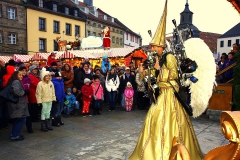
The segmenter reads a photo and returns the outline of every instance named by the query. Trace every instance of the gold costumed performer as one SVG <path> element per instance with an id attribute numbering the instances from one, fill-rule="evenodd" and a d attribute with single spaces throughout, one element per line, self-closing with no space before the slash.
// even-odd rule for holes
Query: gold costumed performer
<path id="1" fill-rule="evenodd" d="M 199 160 L 203 158 L 203 155 L 201 150 L 197 139 L 190 119 L 184 108 L 183 108 L 174 95 L 174 91 L 170 83 L 171 83 L 177 91 L 179 87 L 175 80 L 178 79 L 178 70 L 177 61 L 173 54 L 168 54 L 166 57 L 166 63 L 160 68 L 159 64 L 157 61 L 154 67 L 155 69 L 159 69 L 159 73 L 157 79 L 158 86 L 160 87 L 160 94 L 157 99 L 156 103 L 151 106 L 148 112 L 141 132 L 136 146 L 134 150 L 127 159 L 132 160 L 167 160 L 170 158 L 170 154 L 174 137 L 178 137 L 179 143 L 185 146 L 188 151 L 190 156 L 192 160 Z M 164 54 L 163 51 L 165 47 L 165 33 L 166 27 L 167 5 L 167 0 L 166 1 L 164 11 L 161 19 L 153 39 L 150 44 L 152 51 L 156 51 L 160 58 Z"/>

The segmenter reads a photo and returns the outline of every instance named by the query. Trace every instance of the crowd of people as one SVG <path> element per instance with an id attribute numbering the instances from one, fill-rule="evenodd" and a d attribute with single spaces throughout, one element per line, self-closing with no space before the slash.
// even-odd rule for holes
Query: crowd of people
<path id="1" fill-rule="evenodd" d="M 239 44 L 234 43 L 232 47 L 234 48 L 227 54 L 226 53 L 222 53 L 220 59 L 217 63 L 217 74 L 220 70 L 221 71 L 225 69 L 230 66 L 236 62 L 235 58 L 235 54 L 239 51 L 240 47 Z M 233 79 L 234 73 L 234 69 L 232 68 L 228 70 L 222 74 L 216 77 L 217 84 L 218 83 L 226 83 L 232 79 Z"/>
<path id="2" fill-rule="evenodd" d="M 146 90 L 145 81 L 138 73 L 138 68 L 135 68 L 133 63 L 131 62 L 129 66 L 116 64 L 112 65 L 109 62 L 107 57 L 105 56 L 101 67 L 97 65 L 93 68 L 87 57 L 79 67 L 75 66 L 74 67 L 67 63 L 60 63 L 56 61 L 52 61 L 45 67 L 41 67 L 37 61 L 33 62 L 32 65 L 27 68 L 24 63 L 11 60 L 7 63 L 0 62 L 0 70 L 1 90 L 4 90 L 7 86 L 11 86 L 14 95 L 18 97 L 19 101 L 16 103 L 11 102 L 1 97 L 0 100 L 0 130 L 8 129 L 9 123 L 13 124 L 11 135 L 11 140 L 16 141 L 23 140 L 24 138 L 20 133 L 21 130 L 25 123 L 28 132 L 33 134 L 32 122 L 41 122 L 41 131 L 46 132 L 53 129 L 52 125 L 57 127 L 63 125 L 62 117 L 79 116 L 86 117 L 94 115 L 101 115 L 101 111 L 103 107 L 108 107 L 108 112 L 113 112 L 117 106 L 121 107 L 121 110 L 129 112 L 133 110 L 133 106 L 141 110 L 146 109 L 150 106 L 150 100 L 143 94 Z"/>

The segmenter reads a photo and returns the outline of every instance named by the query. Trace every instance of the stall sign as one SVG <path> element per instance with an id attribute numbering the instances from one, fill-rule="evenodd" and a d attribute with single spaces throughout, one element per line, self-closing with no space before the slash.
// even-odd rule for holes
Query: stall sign
<path id="1" fill-rule="evenodd" d="M 92 36 L 88 36 L 88 37 L 82 39 L 81 47 L 84 48 L 97 48 L 102 46 L 103 45 L 103 41 L 101 37 Z"/>

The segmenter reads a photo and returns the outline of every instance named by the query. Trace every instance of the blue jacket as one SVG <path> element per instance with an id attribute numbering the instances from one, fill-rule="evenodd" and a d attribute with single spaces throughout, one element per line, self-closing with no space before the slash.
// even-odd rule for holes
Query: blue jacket
<path id="1" fill-rule="evenodd" d="M 108 71 L 112 70 L 111 69 L 111 65 L 109 61 L 102 61 L 101 66 L 102 72 L 105 73 L 106 73 L 106 69 L 105 65 L 108 64 Z"/>
<path id="2" fill-rule="evenodd" d="M 69 102 L 66 106 L 68 107 L 72 107 L 70 106 L 75 105 L 76 101 L 76 97 L 72 94 L 68 95 L 66 95 L 66 100 L 70 101 Z"/>
<path id="3" fill-rule="evenodd" d="M 223 74 L 224 77 L 222 78 L 226 78 L 224 79 L 229 80 L 233 78 L 233 75 L 234 69 L 232 68 L 230 69 Z M 235 64 L 235 59 L 231 59 L 231 60 L 228 59 L 226 60 L 225 61 L 222 68 L 224 69 L 233 64 L 234 62 Z"/>
<path id="4" fill-rule="evenodd" d="M 56 98 L 58 102 L 64 102 L 65 97 L 64 84 L 64 80 L 62 79 L 57 79 L 54 77 L 52 77 L 52 82 L 54 85 Z"/>

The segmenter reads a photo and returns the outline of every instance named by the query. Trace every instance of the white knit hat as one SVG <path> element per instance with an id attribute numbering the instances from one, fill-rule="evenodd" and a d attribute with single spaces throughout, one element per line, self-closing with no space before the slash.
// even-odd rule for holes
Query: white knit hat
<path id="1" fill-rule="evenodd" d="M 91 81 L 89 78 L 85 78 L 84 80 L 84 84 L 88 82 L 92 82 Z"/>
<path id="2" fill-rule="evenodd" d="M 127 82 L 127 86 L 130 85 L 132 86 L 131 82 Z"/>
<path id="3" fill-rule="evenodd" d="M 50 73 L 50 72 L 45 70 L 47 69 L 43 67 L 40 73 L 40 76 L 41 80 L 44 80 L 44 78 L 46 75 L 50 75 Z M 50 77 L 51 77 L 52 76 L 50 76 Z"/>

